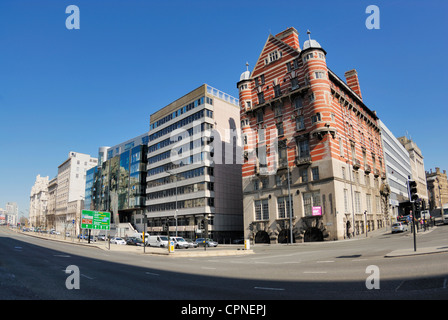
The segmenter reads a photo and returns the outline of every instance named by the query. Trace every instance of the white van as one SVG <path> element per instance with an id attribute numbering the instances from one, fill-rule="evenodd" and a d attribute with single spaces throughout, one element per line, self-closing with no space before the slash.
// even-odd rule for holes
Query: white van
<path id="1" fill-rule="evenodd" d="M 442 219 L 442 223 L 447 224 L 448 224 L 448 204 L 444 204 L 443 207 Z"/>
<path id="2" fill-rule="evenodd" d="M 160 247 L 167 247 L 168 245 L 168 238 L 167 236 L 159 235 L 150 235 L 149 238 L 149 246 Z"/>

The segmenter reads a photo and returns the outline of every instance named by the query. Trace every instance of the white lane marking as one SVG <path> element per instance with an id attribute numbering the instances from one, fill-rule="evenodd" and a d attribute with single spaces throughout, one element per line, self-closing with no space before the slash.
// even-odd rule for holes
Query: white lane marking
<path id="1" fill-rule="evenodd" d="M 157 276 L 158 276 L 160 275 L 156 273 L 146 272 L 145 273 L 145 274 Z"/>
<path id="2" fill-rule="evenodd" d="M 90 280 L 91 280 L 95 279 L 84 274 L 82 274 L 80 275 Z"/>
<path id="3" fill-rule="evenodd" d="M 59 257 L 68 258 L 71 256 L 69 255 L 64 255 L 60 254 L 62 255 L 52 255 L 55 257 Z"/>
<path id="4" fill-rule="evenodd" d="M 302 273 L 309 274 L 325 274 L 328 272 L 326 271 L 305 271 Z"/>
<path id="5" fill-rule="evenodd" d="M 326 261 L 316 261 L 316 263 L 332 263 L 335 261 L 331 261 L 330 260 Z"/>
<path id="6" fill-rule="evenodd" d="M 254 287 L 254 289 L 259 290 L 264 290 L 279 291 L 283 291 L 286 289 L 282 288 L 278 288 L 264 287 Z"/>

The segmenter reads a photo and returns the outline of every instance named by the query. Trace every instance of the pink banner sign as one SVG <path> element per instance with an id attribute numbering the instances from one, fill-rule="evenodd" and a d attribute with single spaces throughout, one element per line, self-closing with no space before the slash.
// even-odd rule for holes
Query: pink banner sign
<path id="1" fill-rule="evenodd" d="M 322 214 L 322 210 L 320 206 L 313 206 L 312 209 L 312 215 L 315 216 L 321 216 Z"/>

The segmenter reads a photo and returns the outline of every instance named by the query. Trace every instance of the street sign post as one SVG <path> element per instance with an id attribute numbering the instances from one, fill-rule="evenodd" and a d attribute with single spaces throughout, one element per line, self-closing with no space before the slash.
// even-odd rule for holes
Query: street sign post
<path id="1" fill-rule="evenodd" d="M 96 211 L 82 210 L 81 227 L 82 229 L 105 230 L 109 231 L 110 229 L 110 212 L 102 212 Z"/>

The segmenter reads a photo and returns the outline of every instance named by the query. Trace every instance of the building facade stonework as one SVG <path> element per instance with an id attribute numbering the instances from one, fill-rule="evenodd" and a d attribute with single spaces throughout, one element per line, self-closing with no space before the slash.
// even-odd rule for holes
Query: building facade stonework
<path id="1" fill-rule="evenodd" d="M 308 39 L 300 48 L 297 29 L 290 28 L 274 36 L 270 34 L 253 69 L 243 72 L 237 85 L 239 90 L 241 123 L 244 144 L 243 183 L 244 232 L 246 238 L 251 238 L 256 242 L 275 243 L 290 242 L 291 227 L 293 242 L 328 240 L 335 240 L 383 227 L 387 219 L 383 211 L 380 191 L 384 186 L 386 177 L 378 116 L 363 103 L 356 69 L 345 73 L 347 84 L 327 67 L 326 52 L 316 40 Z"/>
<path id="2" fill-rule="evenodd" d="M 401 143 L 408 152 L 409 153 L 411 169 L 412 173 L 411 178 L 413 180 L 417 183 L 417 192 L 421 201 L 422 199 L 427 205 L 429 200 L 428 196 L 425 167 L 424 166 L 424 158 L 421 150 L 413 140 L 406 137 L 407 136 L 403 136 L 398 138 Z"/>
<path id="3" fill-rule="evenodd" d="M 48 189 L 49 177 L 42 177 L 39 175 L 37 175 L 35 182 L 31 189 L 30 196 L 30 206 L 29 213 L 30 223 L 32 227 L 46 229 L 47 223 L 46 215 L 47 213 L 48 193 Z"/>
<path id="4" fill-rule="evenodd" d="M 431 170 L 426 172 L 427 185 L 429 198 L 428 203 L 428 209 L 432 210 L 441 208 L 448 203 L 448 183 L 446 170 L 441 171 L 440 168 L 436 167 L 434 172 L 431 168 Z"/>

